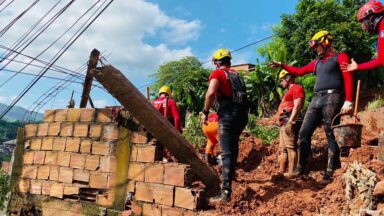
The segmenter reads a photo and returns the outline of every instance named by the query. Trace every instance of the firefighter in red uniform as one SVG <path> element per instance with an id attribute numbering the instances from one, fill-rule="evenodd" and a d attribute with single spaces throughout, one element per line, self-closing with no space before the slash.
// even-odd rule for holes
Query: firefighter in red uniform
<path id="1" fill-rule="evenodd" d="M 159 97 L 152 101 L 152 103 L 163 116 L 170 121 L 171 124 L 175 126 L 176 129 L 180 132 L 182 132 L 180 115 L 175 101 L 169 98 L 171 95 L 171 90 L 168 86 L 164 86 L 160 88 L 159 93 Z"/>
<path id="2" fill-rule="evenodd" d="M 377 33 L 378 37 L 378 53 L 376 58 L 370 61 L 364 63 L 358 64 L 352 59 L 352 64 L 343 64 L 341 68 L 345 71 L 366 70 L 371 70 L 380 67 L 384 67 L 384 23 L 383 19 L 384 15 L 384 8 L 381 2 L 372 0 L 362 6 L 358 11 L 357 20 L 362 23 L 363 29 L 371 34 Z"/>
<path id="3" fill-rule="evenodd" d="M 323 121 L 328 143 L 328 161 L 326 170 L 323 176 L 323 182 L 326 183 L 332 181 L 332 176 L 335 169 L 340 168 L 340 150 L 335 140 L 335 136 L 331 128 L 333 118 L 339 113 L 348 113 L 352 112 L 353 82 L 352 73 L 343 71 L 340 66 L 345 63 L 349 64 L 350 60 L 347 54 L 343 52 L 337 54 L 332 45 L 332 36 L 326 31 L 320 31 L 314 35 L 310 41 L 310 48 L 315 49 L 319 57 L 304 67 L 299 68 L 273 61 L 269 65 L 274 68 L 280 67 L 292 74 L 296 76 L 302 76 L 314 72 L 317 77 L 312 100 L 306 112 L 299 134 L 298 142 L 300 147 L 300 153 L 298 169 L 301 176 L 306 177 L 308 173 L 307 164 L 307 160 L 310 152 L 311 138 L 317 126 Z M 339 117 L 334 123 L 338 124 L 340 119 Z"/>

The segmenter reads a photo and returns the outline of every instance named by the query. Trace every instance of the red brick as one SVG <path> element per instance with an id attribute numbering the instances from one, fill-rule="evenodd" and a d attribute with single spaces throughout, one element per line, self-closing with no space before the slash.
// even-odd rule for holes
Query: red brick
<path id="1" fill-rule="evenodd" d="M 66 109 L 58 109 L 57 111 L 56 109 L 55 116 L 55 121 L 58 122 L 62 122 L 66 121 L 67 117 L 67 114 L 68 110 Z"/>
<path id="2" fill-rule="evenodd" d="M 113 191 L 109 191 L 108 194 L 105 194 L 97 195 L 96 202 L 98 205 L 106 207 L 112 206 L 114 197 L 114 195 Z"/>
<path id="3" fill-rule="evenodd" d="M 61 127 L 61 123 L 59 122 L 53 122 L 49 124 L 48 131 L 48 135 L 51 136 L 58 136 L 60 133 Z"/>
<path id="4" fill-rule="evenodd" d="M 28 179 L 20 179 L 18 186 L 20 192 L 25 193 L 29 192 L 30 190 L 30 180 Z"/>
<path id="5" fill-rule="evenodd" d="M 102 108 L 104 109 L 96 109 L 96 121 L 99 122 L 112 122 L 112 110 L 107 108 Z"/>
<path id="6" fill-rule="evenodd" d="M 64 184 L 58 183 L 54 183 L 51 185 L 50 192 L 50 196 L 53 197 L 61 198 L 62 200 L 63 196 L 64 188 Z"/>
<path id="7" fill-rule="evenodd" d="M 53 137 L 44 137 L 42 140 L 41 149 L 44 150 L 52 150 L 53 148 Z"/>
<path id="8" fill-rule="evenodd" d="M 57 165 L 57 161 L 58 153 L 54 151 L 47 151 L 46 153 L 45 160 L 45 164 L 48 165 Z"/>
<path id="9" fill-rule="evenodd" d="M 184 212 L 184 210 L 179 208 L 177 208 L 166 206 L 162 206 L 162 216 L 183 216 Z"/>
<path id="10" fill-rule="evenodd" d="M 164 179 L 164 184 L 172 185 L 177 186 L 181 186 L 181 187 L 185 186 L 187 169 L 188 167 L 184 165 L 167 165 L 165 166 Z"/>
<path id="11" fill-rule="evenodd" d="M 79 193 L 79 189 L 81 189 L 77 186 L 69 185 L 65 185 L 64 188 L 64 195 L 78 195 Z"/>
<path id="12" fill-rule="evenodd" d="M 37 179 L 46 180 L 50 179 L 49 178 L 50 170 L 50 166 L 44 165 L 46 166 L 42 166 L 38 167 L 38 170 Z"/>
<path id="13" fill-rule="evenodd" d="M 129 164 L 128 173 L 128 179 L 133 180 L 140 181 L 144 181 L 145 165 L 146 164 L 132 162 Z"/>
<path id="14" fill-rule="evenodd" d="M 145 182 L 154 183 L 163 183 L 164 179 L 164 168 L 163 164 L 159 164 L 148 164 L 145 169 Z"/>
<path id="15" fill-rule="evenodd" d="M 68 168 L 64 167 L 60 167 L 59 174 L 59 182 L 68 183 L 72 183 L 73 177 L 73 169 Z"/>
<path id="16" fill-rule="evenodd" d="M 94 138 L 99 138 L 101 137 L 102 125 L 100 124 L 90 124 L 90 126 L 89 137 Z"/>
<path id="17" fill-rule="evenodd" d="M 119 139 L 119 129 L 117 125 L 104 125 L 102 131 L 102 139 L 108 141 L 114 141 Z"/>
<path id="18" fill-rule="evenodd" d="M 95 109 L 85 108 L 81 108 L 80 111 L 80 121 L 85 122 L 90 122 L 94 121 L 95 117 Z"/>
<path id="19" fill-rule="evenodd" d="M 117 162 L 116 157 L 112 156 L 101 156 L 100 159 L 100 171 L 102 172 L 106 172 L 115 173 L 116 169 L 116 164 Z"/>
<path id="20" fill-rule="evenodd" d="M 80 148 L 80 152 L 83 153 L 91 153 L 91 148 L 92 140 L 88 139 L 84 139 L 82 140 L 81 141 Z"/>
<path id="21" fill-rule="evenodd" d="M 47 122 L 53 122 L 55 119 L 55 110 L 45 110 L 44 116 L 44 120 L 42 121 Z"/>
<path id="22" fill-rule="evenodd" d="M 70 162 L 70 166 L 71 168 L 84 169 L 85 165 L 85 155 L 73 153 L 74 154 L 71 154 Z"/>
<path id="23" fill-rule="evenodd" d="M 87 137 L 88 133 L 89 125 L 88 123 L 75 123 L 74 130 L 74 136 L 77 137 Z"/>
<path id="24" fill-rule="evenodd" d="M 142 210 L 143 216 L 161 216 L 161 206 L 155 205 L 148 203 L 143 203 L 142 206 L 143 212 Z"/>
<path id="25" fill-rule="evenodd" d="M 80 114 L 81 110 L 79 109 L 69 108 L 71 109 L 68 109 L 67 117 L 67 121 L 72 122 L 76 122 L 80 121 Z"/>
<path id="26" fill-rule="evenodd" d="M 92 154 L 103 155 L 108 155 L 110 151 L 109 150 L 110 145 L 109 142 L 104 142 L 94 141 L 92 144 Z"/>
<path id="27" fill-rule="evenodd" d="M 137 161 L 137 155 L 138 147 L 135 145 L 131 145 L 131 148 L 130 161 Z"/>
<path id="28" fill-rule="evenodd" d="M 39 124 L 38 127 L 37 136 L 47 136 L 48 134 L 48 125 L 50 124 L 46 123 L 42 123 L 44 124 Z"/>
<path id="29" fill-rule="evenodd" d="M 68 137 L 66 141 L 66 147 L 65 151 L 72 152 L 79 152 L 80 146 L 80 142 L 81 142 L 80 138 L 74 138 Z"/>
<path id="30" fill-rule="evenodd" d="M 63 122 L 61 125 L 60 137 L 61 136 L 67 137 L 69 136 L 73 136 L 73 123 L 69 122 Z"/>
<path id="31" fill-rule="evenodd" d="M 174 187 L 172 186 L 158 184 L 154 184 L 153 187 L 153 198 L 155 202 L 156 203 L 169 206 L 173 206 L 174 191 Z"/>
<path id="32" fill-rule="evenodd" d="M 135 201 L 133 201 L 131 205 L 133 215 L 142 215 L 143 211 L 142 207 L 142 203 Z"/>
<path id="33" fill-rule="evenodd" d="M 93 171 L 97 170 L 100 166 L 100 156 L 96 155 L 87 155 L 85 165 L 85 169 Z"/>
<path id="34" fill-rule="evenodd" d="M 112 173 L 108 175 L 108 189 L 114 189 L 116 184 L 115 185 L 116 181 L 116 177 L 114 173 Z"/>
<path id="35" fill-rule="evenodd" d="M 154 197 L 154 189 L 150 183 L 138 182 L 136 184 L 136 190 L 135 199 L 139 201 L 151 202 L 152 204 Z"/>
<path id="36" fill-rule="evenodd" d="M 29 125 L 25 125 L 25 137 L 28 138 L 36 136 L 37 132 L 37 129 L 38 125 L 36 124 L 27 124 Z"/>
<path id="37" fill-rule="evenodd" d="M 128 181 L 127 190 L 127 192 L 135 193 L 136 182 L 134 181 Z"/>
<path id="38" fill-rule="evenodd" d="M 35 138 L 31 139 L 31 149 L 34 150 L 39 150 L 41 149 L 42 139 L 40 138 Z"/>
<path id="39" fill-rule="evenodd" d="M 74 171 L 74 175 L 73 180 L 76 181 L 85 182 L 89 182 L 90 174 L 90 172 L 86 170 L 82 170 L 76 169 Z"/>
<path id="40" fill-rule="evenodd" d="M 45 156 L 45 151 L 36 151 L 34 154 L 34 162 L 32 163 L 42 165 L 44 164 Z"/>
<path id="41" fill-rule="evenodd" d="M 1 165 L 1 166 L 0 170 L 5 173 L 8 173 L 9 172 L 10 162 L 4 161 L 3 161 Z"/>
<path id="42" fill-rule="evenodd" d="M 137 161 L 140 162 L 154 162 L 156 158 L 156 155 L 157 147 L 153 145 L 148 145 L 150 146 L 138 146 Z"/>
<path id="43" fill-rule="evenodd" d="M 23 164 L 33 164 L 34 154 L 34 152 L 32 151 L 27 151 L 24 153 L 23 160 Z"/>
<path id="44" fill-rule="evenodd" d="M 65 167 L 69 167 L 70 161 L 71 153 L 67 152 L 58 152 L 58 154 L 57 165 Z"/>
<path id="45" fill-rule="evenodd" d="M 90 182 L 89 184 L 90 188 L 99 189 L 107 189 L 108 187 L 108 175 L 105 173 L 96 173 L 92 172 L 91 174 L 90 172 Z"/>
<path id="46" fill-rule="evenodd" d="M 55 137 L 53 141 L 53 150 L 58 151 L 63 151 L 65 150 L 66 138 L 64 137 Z"/>
<path id="47" fill-rule="evenodd" d="M 42 191 L 42 181 L 35 180 L 31 180 L 30 190 L 30 194 L 40 195 Z"/>
<path id="48" fill-rule="evenodd" d="M 137 131 L 135 132 L 131 132 L 130 139 L 130 140 L 132 143 L 141 144 L 146 144 L 148 142 L 147 133 L 148 132 L 141 131 Z"/>
<path id="49" fill-rule="evenodd" d="M 49 197 L 50 193 L 50 190 L 52 182 L 47 181 L 43 181 L 45 182 L 42 182 L 42 195 L 48 195 Z"/>
<path id="50" fill-rule="evenodd" d="M 175 200 L 174 205 L 185 209 L 194 210 L 198 209 L 200 207 L 199 205 L 201 200 L 199 199 L 202 199 L 201 190 L 195 190 L 184 188 L 175 187 Z"/>
<path id="51" fill-rule="evenodd" d="M 52 181 L 58 181 L 59 177 L 59 166 L 51 166 L 50 168 L 50 172 L 49 179 Z"/>

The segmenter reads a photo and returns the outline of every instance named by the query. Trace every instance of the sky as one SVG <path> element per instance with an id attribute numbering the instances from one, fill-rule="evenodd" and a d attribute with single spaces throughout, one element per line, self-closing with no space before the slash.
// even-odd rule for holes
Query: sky
<path id="1" fill-rule="evenodd" d="M 178 60 L 186 56 L 196 56 L 203 62 L 208 62 L 216 49 L 223 48 L 233 50 L 268 36 L 272 34 L 272 26 L 280 24 L 281 14 L 293 14 L 298 0 L 279 0 L 275 1 L 243 0 L 236 1 L 224 0 L 195 1 L 171 0 L 115 0 L 105 11 L 76 41 L 54 64 L 73 71 L 85 65 L 93 48 L 100 50 L 105 58 L 102 62 L 112 65 L 117 68 L 136 86 L 143 92 L 146 85 L 152 81 L 151 76 L 160 65 L 173 60 Z M 26 55 L 36 56 L 47 48 L 47 50 L 37 58 L 49 62 L 76 30 L 65 31 L 93 4 L 100 6 L 106 0 L 94 1 L 76 1 L 41 34 L 21 52 Z M 40 19 L 54 4 L 59 3 L 44 20 L 43 24 L 70 1 L 68 0 L 55 1 L 49 0 L 41 0 L 12 25 L 6 32 L 0 31 L 0 46 L 10 47 Z M 4 70 L 0 71 L 0 103 L 10 104 L 34 77 L 26 75 L 17 75 L 8 82 L 3 84 L 7 80 L 14 74 L 6 70 L 19 71 L 24 65 L 15 61 L 29 63 L 31 59 L 15 54 L 8 57 L 15 59 L 8 64 L 8 60 L 2 61 L 0 65 Z M 82 85 L 78 83 L 73 83 L 57 94 L 48 95 L 49 100 L 44 100 L 45 105 L 41 104 L 38 109 L 42 113 L 45 109 L 58 108 L 66 107 L 73 91 L 77 107 L 80 102 Z M 30 0 L 16 1 L 6 0 L 0 7 L 0 26 L 1 30 L 5 29 L 14 19 L 35 1 Z M 60 81 L 42 78 L 25 95 L 16 105 L 27 108 L 35 107 L 37 99 Z M 254 63 L 258 57 L 257 50 L 264 42 L 233 53 L 233 64 Z M 119 104 L 108 93 L 98 88 L 93 88 L 91 95 L 96 107 Z M 45 75 L 57 78 L 65 78 L 65 75 L 54 71 L 48 71 Z M 37 74 L 42 70 L 31 66 L 26 68 L 24 72 Z M 49 45 L 63 34 L 64 36 L 51 46 Z M 0 56 L 4 56 L 5 50 L 0 48 Z M 204 67 L 212 67 L 211 63 L 205 63 Z M 32 64 L 41 65 L 38 61 Z M 84 68 L 81 72 L 86 73 Z"/>

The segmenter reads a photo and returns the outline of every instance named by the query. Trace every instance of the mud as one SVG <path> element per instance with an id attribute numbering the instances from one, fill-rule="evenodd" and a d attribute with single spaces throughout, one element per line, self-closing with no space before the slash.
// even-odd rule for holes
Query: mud
<path id="1" fill-rule="evenodd" d="M 335 171 L 333 183 L 325 184 L 321 184 L 322 173 L 326 166 L 327 152 L 327 143 L 323 128 L 318 128 L 315 133 L 312 139 L 312 153 L 309 162 L 311 171 L 309 179 L 305 180 L 299 179 L 294 179 L 290 180 L 277 176 L 278 170 L 277 155 L 278 157 L 278 140 L 269 145 L 263 145 L 260 139 L 253 137 L 246 137 L 241 143 L 239 152 L 238 167 L 236 173 L 236 178 L 233 184 L 233 193 L 231 201 L 227 204 L 223 205 L 212 206 L 209 210 L 201 211 L 199 215 L 309 215 L 349 215 L 348 204 L 344 196 L 344 181 L 341 177 L 349 164 L 356 160 L 360 162 L 366 167 L 377 173 L 379 179 L 384 180 L 384 162 L 377 160 L 378 149 L 377 145 L 372 145 L 382 129 L 376 125 L 368 126 L 363 129 L 362 147 L 343 153 L 342 162 L 342 168 Z M 370 125 L 371 121 L 379 122 L 376 118 L 371 118 L 372 115 L 378 116 L 374 113 L 370 115 L 365 113 L 364 119 L 369 120 L 363 123 Z M 383 208 L 384 204 L 379 202 L 379 208 Z M 269 120 L 263 120 L 262 123 L 269 123 Z"/>

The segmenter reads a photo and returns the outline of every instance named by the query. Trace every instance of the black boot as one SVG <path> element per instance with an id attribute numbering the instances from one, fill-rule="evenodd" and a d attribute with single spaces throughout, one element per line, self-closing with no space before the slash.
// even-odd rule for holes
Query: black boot
<path id="1" fill-rule="evenodd" d="M 331 171 L 325 171 L 323 175 L 323 177 L 321 181 L 322 184 L 328 184 L 332 182 L 333 180 L 333 172 Z"/>
<path id="2" fill-rule="evenodd" d="M 207 163 L 212 166 L 213 165 L 217 165 L 217 159 L 211 154 L 206 154 L 205 157 Z"/>
<path id="3" fill-rule="evenodd" d="M 231 195 L 229 191 L 227 190 L 221 190 L 221 193 L 217 196 L 209 198 L 209 204 L 215 205 L 213 204 L 222 204 L 226 203 L 230 201 Z"/>

